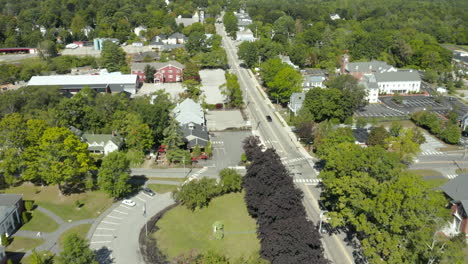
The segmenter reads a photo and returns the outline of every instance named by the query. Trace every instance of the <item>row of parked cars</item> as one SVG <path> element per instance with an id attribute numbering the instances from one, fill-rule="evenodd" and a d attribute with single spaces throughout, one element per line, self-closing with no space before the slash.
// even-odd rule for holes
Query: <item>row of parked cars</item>
<path id="1" fill-rule="evenodd" d="M 124 199 L 123 201 L 122 199 L 122 204 L 132 207 L 136 205 L 135 201 L 134 201 L 130 199 Z M 154 196 L 157 194 L 154 191 L 147 187 L 146 187 L 142 189 L 143 193 L 144 193 L 150 196 Z"/>

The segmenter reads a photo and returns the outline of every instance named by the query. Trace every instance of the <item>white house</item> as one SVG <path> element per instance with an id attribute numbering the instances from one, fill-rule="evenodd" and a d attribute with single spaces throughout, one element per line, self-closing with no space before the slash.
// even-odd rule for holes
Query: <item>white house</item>
<path id="1" fill-rule="evenodd" d="M 415 70 L 400 70 L 396 72 L 391 72 L 375 73 L 375 78 L 379 88 L 379 93 L 384 94 L 394 94 L 396 93 L 405 94 L 413 92 L 420 92 L 421 80 L 419 73 Z"/>
<path id="2" fill-rule="evenodd" d="M 144 43 L 139 41 L 136 41 L 132 43 L 132 46 L 135 47 L 143 47 L 144 45 Z"/>
<path id="3" fill-rule="evenodd" d="M 290 102 L 288 104 L 288 108 L 292 111 L 294 115 L 297 115 L 298 111 L 302 108 L 304 100 L 305 100 L 305 93 L 293 93 L 290 98 Z"/>
<path id="4" fill-rule="evenodd" d="M 251 30 L 249 29 L 245 29 L 247 30 L 237 32 L 236 36 L 236 40 L 239 41 L 246 41 L 251 42 L 255 41 L 255 38 Z"/>
<path id="5" fill-rule="evenodd" d="M 22 195 L 18 194 L 0 194 L 0 235 L 5 234 L 9 236 L 21 226 L 21 218 L 20 218 L 23 207 Z M 1 236 L 0 239 L 1 242 Z"/>
<path id="6" fill-rule="evenodd" d="M 379 94 L 379 87 L 378 85 L 374 74 L 364 74 L 362 80 L 358 83 L 365 87 L 367 92 L 367 95 L 365 99 L 370 103 L 377 103 L 379 102 L 378 98 Z"/>
<path id="7" fill-rule="evenodd" d="M 134 29 L 134 33 L 138 36 L 142 36 L 140 34 L 147 31 L 147 27 L 145 26 L 141 25 L 139 26 Z"/>
<path id="8" fill-rule="evenodd" d="M 183 44 L 185 43 L 187 38 L 186 38 L 184 34 L 177 32 L 175 33 L 174 33 L 170 36 L 167 39 L 167 44 Z"/>
<path id="9" fill-rule="evenodd" d="M 338 20 L 342 18 L 338 15 L 340 14 L 338 14 L 334 13 L 336 14 L 331 14 L 330 17 L 331 20 Z"/>
<path id="10" fill-rule="evenodd" d="M 92 134 L 86 133 L 81 136 L 82 141 L 88 144 L 88 152 L 96 154 L 102 154 L 106 155 L 112 152 L 117 151 L 123 146 L 124 141 L 122 137 L 114 133 L 112 134 Z"/>
<path id="11" fill-rule="evenodd" d="M 279 55 L 278 56 L 282 62 L 287 64 L 295 69 L 299 69 L 299 66 L 296 65 L 291 61 L 289 56 Z"/>
<path id="12" fill-rule="evenodd" d="M 326 79 L 327 78 L 323 75 L 303 75 L 304 80 L 303 83 L 303 91 L 307 91 L 306 92 L 312 88 L 317 87 L 321 88 L 325 88 L 326 87 L 324 83 Z"/>

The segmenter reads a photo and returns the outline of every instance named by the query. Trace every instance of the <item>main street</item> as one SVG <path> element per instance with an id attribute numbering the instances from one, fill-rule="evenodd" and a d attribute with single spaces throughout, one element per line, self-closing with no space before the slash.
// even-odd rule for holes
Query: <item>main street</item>
<path id="1" fill-rule="evenodd" d="M 252 125 L 252 133 L 260 137 L 264 145 L 269 148 L 274 148 L 284 161 L 290 161 L 287 165 L 294 164 L 294 169 L 298 172 L 295 176 L 300 175 L 301 179 L 314 180 L 318 177 L 312 159 L 299 144 L 287 125 L 285 125 L 275 111 L 273 106 L 262 90 L 261 92 L 261 87 L 250 70 L 240 67 L 240 62 L 237 56 L 237 49 L 234 42 L 227 36 L 222 24 L 216 24 L 217 31 L 223 38 L 223 46 L 227 53 L 231 72 L 237 74 L 247 107 L 246 110 Z M 324 234 L 322 239 L 326 257 L 333 263 L 355 263 L 352 256 L 353 249 L 343 241 L 344 235 L 332 235 Z M 304 203 L 309 219 L 316 224 L 320 221 L 320 209 L 317 201 L 320 196 L 320 189 L 312 185 L 298 184 L 297 186 L 304 192 Z M 270 123 L 265 116 L 271 116 L 272 120 Z"/>

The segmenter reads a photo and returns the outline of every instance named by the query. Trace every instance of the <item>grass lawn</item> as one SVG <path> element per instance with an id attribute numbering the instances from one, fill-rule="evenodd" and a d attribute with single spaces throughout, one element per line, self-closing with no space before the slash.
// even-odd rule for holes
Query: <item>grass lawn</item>
<path id="1" fill-rule="evenodd" d="M 43 256 L 48 259 L 52 259 L 54 255 L 49 251 L 42 251 L 37 253 Z M 23 264 L 36 264 L 31 262 L 31 256 L 27 256 L 29 257 L 22 258 L 20 263 Z M 48 263 L 50 262 L 45 262 Z"/>
<path id="2" fill-rule="evenodd" d="M 75 233 L 80 237 L 84 239 L 86 239 L 86 236 L 91 226 L 91 224 L 82 224 L 84 225 L 79 225 L 68 230 L 61 234 L 59 238 L 59 246 L 62 247 L 63 247 L 64 238 L 69 234 L 74 233 Z"/>
<path id="3" fill-rule="evenodd" d="M 14 237 L 12 241 L 8 247 L 6 247 L 6 251 L 15 252 L 25 252 L 31 249 L 35 248 L 43 243 L 45 241 L 42 239 L 37 239 L 25 237 Z"/>
<path id="4" fill-rule="evenodd" d="M 464 250 L 463 250 L 465 257 L 465 263 L 468 263 L 468 246 L 465 246 Z"/>
<path id="5" fill-rule="evenodd" d="M 458 168 L 460 169 L 456 169 L 456 173 L 459 174 L 467 174 L 468 172 L 468 168 L 460 168 L 462 169 Z"/>
<path id="6" fill-rule="evenodd" d="M 23 200 L 34 200 L 36 204 L 52 211 L 66 221 L 70 220 L 74 221 L 84 219 L 97 217 L 102 212 L 112 205 L 113 199 L 108 197 L 104 192 L 98 191 L 89 191 L 84 193 L 65 195 L 60 194 L 57 186 L 35 186 L 30 183 L 25 183 L 20 186 L 11 188 L 5 190 L 6 193 L 14 193 L 23 194 Z M 74 203 L 78 200 L 85 204 L 79 209 L 77 209 Z"/>
<path id="7" fill-rule="evenodd" d="M 245 205 L 243 193 L 232 193 L 213 199 L 208 208 L 198 209 L 193 212 L 187 209 L 183 206 L 179 206 L 169 211 L 157 224 L 160 229 L 153 236 L 157 239 L 159 248 L 171 259 L 195 248 L 200 253 L 212 250 L 224 255 L 231 259 L 235 259 L 241 256 L 249 256 L 259 251 L 260 245 L 256 235 L 256 221 L 249 216 Z M 215 221 L 221 221 L 224 225 L 224 238 L 220 240 L 216 240 L 212 238 L 213 224 Z"/>
<path id="8" fill-rule="evenodd" d="M 32 213 L 32 217 L 30 221 L 22 226 L 19 230 L 39 231 L 44 232 L 49 232 L 47 233 L 53 232 L 58 229 L 59 225 L 51 218 L 38 210 L 34 210 Z"/>
<path id="9" fill-rule="evenodd" d="M 416 170 L 410 170 L 410 172 L 412 172 L 422 177 L 433 176 L 438 176 L 443 177 L 442 173 L 439 172 L 434 170 L 426 169 L 420 169 Z"/>
<path id="10" fill-rule="evenodd" d="M 179 182 L 183 182 L 187 179 L 185 177 L 179 178 L 173 178 L 157 177 L 148 177 L 148 179 L 153 180 L 170 181 Z"/>
<path id="11" fill-rule="evenodd" d="M 148 184 L 147 186 L 155 192 L 161 194 L 169 192 L 173 192 L 173 191 L 177 190 L 178 186 L 174 185 L 156 184 Z"/>

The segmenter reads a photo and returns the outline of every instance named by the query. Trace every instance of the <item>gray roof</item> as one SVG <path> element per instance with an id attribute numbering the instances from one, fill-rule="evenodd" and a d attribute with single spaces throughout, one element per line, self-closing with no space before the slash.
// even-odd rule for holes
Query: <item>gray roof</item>
<path id="1" fill-rule="evenodd" d="M 372 60 L 368 62 L 351 62 L 346 65 L 346 70 L 349 72 L 378 72 L 387 70 L 392 68 L 394 67 L 390 65 L 383 61 Z"/>
<path id="2" fill-rule="evenodd" d="M 356 129 L 352 129 L 352 133 L 355 139 L 360 143 L 366 143 L 369 136 L 369 133 L 367 129 L 365 128 L 354 128 Z"/>
<path id="3" fill-rule="evenodd" d="M 362 81 L 359 83 L 363 85 L 364 85 L 366 89 L 379 89 L 375 76 L 375 74 L 368 74 L 364 75 Z"/>
<path id="4" fill-rule="evenodd" d="M 241 20 L 239 21 L 238 22 L 238 26 L 247 26 L 253 23 L 251 21 Z"/>
<path id="5" fill-rule="evenodd" d="M 327 72 L 326 70 L 320 69 L 302 69 L 301 72 L 301 74 L 306 75 L 313 75 L 326 76 Z"/>
<path id="6" fill-rule="evenodd" d="M 440 187 L 441 190 L 449 196 L 452 200 L 458 201 L 467 200 L 468 202 L 468 174 L 460 174 L 459 176 L 453 179 L 452 179 L 448 182 Z"/>
<path id="7" fill-rule="evenodd" d="M 421 79 L 419 73 L 415 70 L 411 71 L 401 71 L 393 72 L 375 73 L 375 77 L 377 82 L 392 82 L 413 81 L 421 81 Z"/>
<path id="8" fill-rule="evenodd" d="M 189 124 L 182 125 L 181 128 L 183 134 L 184 140 L 187 144 L 187 148 L 192 148 L 199 144 L 200 147 L 204 147 L 206 146 L 208 141 L 209 141 L 209 135 L 206 127 L 198 124 L 192 123 L 187 123 Z"/>
<path id="9" fill-rule="evenodd" d="M 22 199 L 22 195 L 20 194 L 0 194 L 0 206 L 14 206 Z"/>
<path id="10" fill-rule="evenodd" d="M 180 43 L 178 44 L 166 44 L 161 47 L 161 51 L 167 50 L 178 49 L 176 48 L 181 48 L 185 47 L 185 44 L 184 43 Z"/>
<path id="11" fill-rule="evenodd" d="M 186 38 L 184 34 L 177 32 L 175 33 L 174 33 L 168 37 L 168 39 L 171 38 L 178 38 L 176 39 Z"/>
<path id="12" fill-rule="evenodd" d="M 185 66 L 177 61 L 170 61 L 166 62 L 149 62 L 133 63 L 131 67 L 131 70 L 134 71 L 142 71 L 145 69 L 146 65 L 150 65 L 151 66 L 157 70 L 167 66 L 170 65 L 174 66 L 178 68 L 183 69 L 185 68 Z"/>
<path id="13" fill-rule="evenodd" d="M 146 59 L 146 57 L 148 57 L 154 60 L 155 59 L 159 59 L 160 57 L 161 56 L 157 53 L 153 51 L 146 51 L 148 52 L 144 52 L 134 55 L 133 57 L 133 61 L 142 61 Z"/>
<path id="14" fill-rule="evenodd" d="M 96 143 L 104 145 L 102 146 L 92 146 L 88 147 L 88 149 L 93 150 L 103 150 L 103 146 L 108 142 L 110 141 L 112 142 L 120 148 L 123 144 L 124 140 L 123 139 L 120 135 L 104 134 L 92 134 L 86 133 L 81 136 L 81 138 L 87 143 Z"/>
<path id="15" fill-rule="evenodd" d="M 305 93 L 293 93 L 290 98 L 290 103 L 289 101 L 288 107 L 296 114 L 302 107 L 303 103 L 305 99 Z"/>
<path id="16" fill-rule="evenodd" d="M 184 125 L 192 122 L 200 125 L 205 123 L 205 117 L 203 109 L 200 104 L 196 103 L 192 99 L 188 98 L 174 108 L 173 112 L 176 119 L 181 125 Z"/>
<path id="17" fill-rule="evenodd" d="M 321 82 L 325 81 L 325 76 L 310 75 L 306 75 L 308 76 L 304 76 L 306 77 L 304 78 L 310 82 L 316 83 L 317 82 Z"/>

